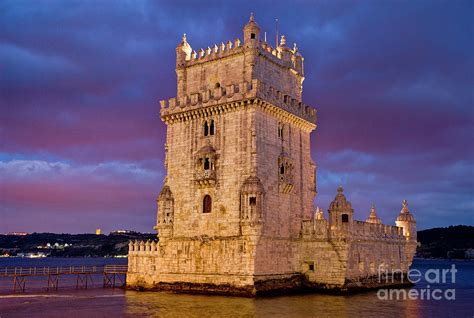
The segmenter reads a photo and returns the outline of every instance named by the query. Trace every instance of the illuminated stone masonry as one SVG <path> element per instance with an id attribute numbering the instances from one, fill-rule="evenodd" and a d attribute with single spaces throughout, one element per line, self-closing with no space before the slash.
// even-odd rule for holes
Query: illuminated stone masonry
<path id="1" fill-rule="evenodd" d="M 275 48 L 260 39 L 260 29 L 252 16 L 243 29 L 244 41 L 237 40 L 194 51 L 184 36 L 176 51 L 177 97 L 160 102 L 161 119 L 167 124 L 165 167 L 168 174 L 158 200 L 157 222 L 158 242 L 131 242 L 129 248 L 127 287 L 134 288 L 245 295 L 254 295 L 312 288 L 342 291 L 378 286 L 375 280 L 379 266 L 387 270 L 400 270 L 406 274 L 416 250 L 416 223 L 405 201 L 395 226 L 382 225 L 373 207 L 367 222 L 353 221 L 353 209 L 340 188 L 329 208 L 327 221 L 321 209 L 313 209 L 316 193 L 316 166 L 311 157 L 310 134 L 316 127 L 316 110 L 302 103 L 302 85 L 304 78 L 303 59 L 296 46 L 288 49 L 284 35 Z"/>

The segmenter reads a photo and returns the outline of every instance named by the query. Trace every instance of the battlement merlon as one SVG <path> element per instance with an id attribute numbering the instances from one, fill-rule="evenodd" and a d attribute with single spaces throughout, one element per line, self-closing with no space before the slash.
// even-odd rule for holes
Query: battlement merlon
<path id="1" fill-rule="evenodd" d="M 252 80 L 252 83 L 244 82 L 238 83 L 206 90 L 183 96 L 182 98 L 172 98 L 160 101 L 160 112 L 162 120 L 167 123 L 184 120 L 189 117 L 211 115 L 218 112 L 235 108 L 239 105 L 246 105 L 252 100 L 257 101 L 262 108 L 279 113 L 280 117 L 285 115 L 291 118 L 296 122 L 312 130 L 316 128 L 317 116 L 317 111 L 316 109 L 301 102 L 284 92 L 279 91 L 269 85 L 258 80 Z"/>
<path id="2" fill-rule="evenodd" d="M 228 41 L 225 45 L 223 41 L 219 45 L 215 44 L 211 47 L 208 46 L 206 49 L 201 48 L 198 52 L 192 50 L 191 46 L 185 48 L 189 51 L 189 54 L 182 54 L 182 50 L 177 52 L 177 60 L 176 69 L 182 69 L 216 61 L 236 55 L 252 52 L 280 66 L 281 67 L 290 69 L 296 74 L 303 78 L 304 78 L 304 70 L 303 65 L 304 59 L 295 46 L 291 49 L 285 46 L 280 46 L 276 49 L 267 43 L 266 42 L 258 43 L 255 48 L 243 46 L 241 41 L 237 38 L 234 42 Z"/>

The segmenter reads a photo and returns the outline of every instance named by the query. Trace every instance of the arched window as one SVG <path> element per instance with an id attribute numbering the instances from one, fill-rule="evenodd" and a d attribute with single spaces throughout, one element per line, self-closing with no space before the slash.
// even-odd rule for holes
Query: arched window
<path id="1" fill-rule="evenodd" d="M 210 162 L 209 158 L 205 158 L 204 163 L 204 170 L 209 170 L 210 168 Z"/>
<path id="2" fill-rule="evenodd" d="M 278 131 L 278 136 L 282 141 L 283 139 L 283 125 L 281 124 L 279 124 Z"/>
<path id="3" fill-rule="evenodd" d="M 214 135 L 214 122 L 215 121 L 211 120 L 209 128 L 209 133 L 210 135 Z"/>
<path id="4" fill-rule="evenodd" d="M 221 86 L 219 82 L 218 81 L 215 85 L 215 88 L 220 88 Z"/>
<path id="5" fill-rule="evenodd" d="M 205 121 L 204 126 L 204 136 L 208 136 L 209 132 L 209 127 L 207 121 Z"/>
<path id="6" fill-rule="evenodd" d="M 212 209 L 212 200 L 210 195 L 205 195 L 203 199 L 203 213 L 210 213 Z"/>
<path id="7" fill-rule="evenodd" d="M 342 214 L 342 223 L 347 223 L 349 222 L 349 218 L 348 214 Z"/>

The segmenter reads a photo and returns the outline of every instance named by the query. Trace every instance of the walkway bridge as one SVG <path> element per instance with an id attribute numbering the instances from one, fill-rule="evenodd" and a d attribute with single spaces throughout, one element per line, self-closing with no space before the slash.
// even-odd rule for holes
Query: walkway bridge
<path id="1" fill-rule="evenodd" d="M 107 265 L 103 266 L 79 266 L 57 267 L 0 267 L 0 280 L 11 280 L 10 285 L 12 288 L 13 292 L 26 292 L 27 281 L 31 281 L 37 283 L 41 281 L 47 282 L 46 288 L 48 291 L 53 290 L 58 290 L 61 281 L 65 281 L 69 287 L 73 287 L 74 283 L 76 289 L 86 289 L 91 286 L 95 279 L 102 279 L 102 288 L 111 288 L 124 287 L 126 281 L 127 265 Z"/>

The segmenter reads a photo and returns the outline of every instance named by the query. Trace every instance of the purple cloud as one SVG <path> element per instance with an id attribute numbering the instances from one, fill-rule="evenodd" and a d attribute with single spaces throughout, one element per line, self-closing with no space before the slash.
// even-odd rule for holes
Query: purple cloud
<path id="1" fill-rule="evenodd" d="M 156 213 L 155 199 L 165 173 L 162 163 L 164 157 L 165 127 L 159 118 L 158 100 L 175 96 L 174 48 L 185 31 L 194 49 L 242 36 L 241 30 L 251 10 L 268 38 L 274 39 L 274 18 L 278 16 L 280 29 L 290 43 L 296 42 L 305 58 L 304 101 L 318 108 L 319 124 L 312 137 L 313 155 L 318 167 L 318 196 L 315 203 L 326 209 L 339 184 L 343 185 L 359 219 L 365 219 L 373 202 L 385 222 L 391 223 L 400 209 L 401 200 L 407 198 L 421 228 L 472 223 L 474 180 L 473 114 L 474 54 L 472 1 L 370 1 L 361 3 L 342 1 L 316 3 L 297 1 L 289 11 L 287 2 L 264 3 L 246 2 L 235 4 L 211 1 L 200 3 L 200 11 L 191 2 L 157 1 L 71 2 L 50 1 L 46 3 L 7 1 L 0 4 L 0 232 L 17 231 L 91 232 L 96 226 L 151 231 Z"/>

